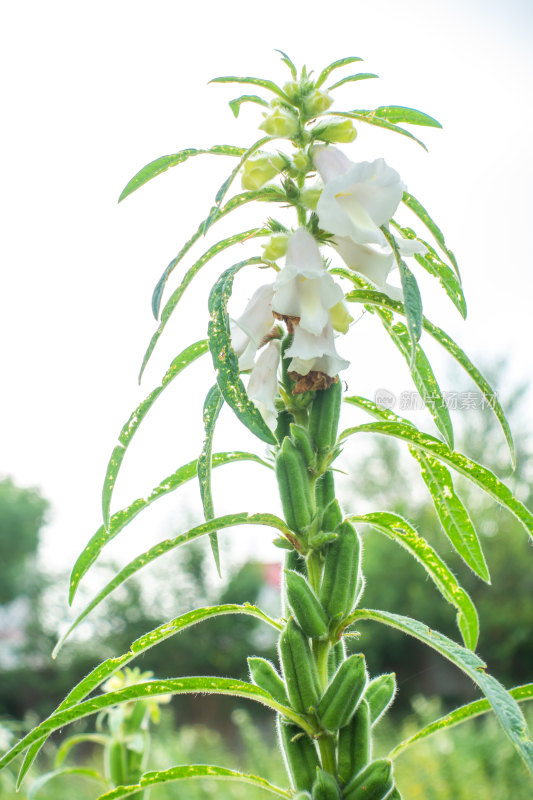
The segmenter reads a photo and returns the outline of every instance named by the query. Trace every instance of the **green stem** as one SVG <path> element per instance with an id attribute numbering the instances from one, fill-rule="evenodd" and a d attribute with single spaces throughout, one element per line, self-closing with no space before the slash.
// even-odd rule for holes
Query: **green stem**
<path id="1" fill-rule="evenodd" d="M 336 760 L 335 743 L 333 737 L 329 734 L 324 734 L 318 738 L 318 742 L 321 760 L 323 769 L 335 776 L 337 771 Z"/>
<path id="2" fill-rule="evenodd" d="M 307 557 L 307 567 L 310 586 L 317 595 L 319 591 L 322 568 L 320 558 L 316 551 L 311 551 Z"/>

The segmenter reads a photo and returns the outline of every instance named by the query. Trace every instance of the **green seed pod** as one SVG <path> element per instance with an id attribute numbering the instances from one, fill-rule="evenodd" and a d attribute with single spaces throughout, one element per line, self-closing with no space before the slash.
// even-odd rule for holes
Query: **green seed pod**
<path id="1" fill-rule="evenodd" d="M 278 728 L 282 751 L 285 758 L 288 772 L 294 789 L 298 791 L 310 791 L 314 781 L 319 763 L 318 754 L 314 743 L 297 725 L 283 723 L 278 717 Z"/>
<path id="2" fill-rule="evenodd" d="M 385 800 L 388 796 L 393 786 L 392 763 L 390 760 L 380 759 L 371 763 L 355 776 L 345 788 L 343 793 L 345 800 Z"/>
<path id="3" fill-rule="evenodd" d="M 285 706 L 289 706 L 289 702 L 285 685 L 281 677 L 271 662 L 259 657 L 249 657 L 247 660 L 252 680 L 255 684 L 269 693 L 276 701 Z"/>
<path id="4" fill-rule="evenodd" d="M 343 784 L 347 783 L 369 763 L 371 756 L 371 725 L 369 705 L 366 700 L 362 698 L 351 721 L 340 730 L 338 744 L 338 774 Z"/>
<path id="5" fill-rule="evenodd" d="M 338 527 L 343 521 L 343 516 L 338 501 L 335 499 L 329 503 L 325 509 L 322 520 L 322 529 L 325 531 L 336 531 Z"/>
<path id="6" fill-rule="evenodd" d="M 278 415 L 277 420 L 277 424 L 275 432 L 276 437 L 279 443 L 281 444 L 284 438 L 290 434 L 290 425 L 294 422 L 294 418 L 292 414 L 285 410 L 282 410 Z"/>
<path id="7" fill-rule="evenodd" d="M 389 795 L 388 794 L 386 800 L 402 800 L 402 797 L 397 787 L 395 785 Z"/>
<path id="8" fill-rule="evenodd" d="M 291 705 L 295 710 L 301 713 L 309 713 L 311 709 L 316 708 L 321 689 L 316 664 L 312 655 L 308 639 L 296 622 L 291 618 L 280 637 L 279 645 L 281 661 L 288 695 Z"/>
<path id="9" fill-rule="evenodd" d="M 335 498 L 335 486 L 333 472 L 330 470 L 326 470 L 318 479 L 315 486 L 315 498 L 317 507 L 324 510 Z"/>
<path id="10" fill-rule="evenodd" d="M 343 640 L 339 640 L 330 650 L 328 656 L 328 681 L 330 681 L 340 665 L 346 658 L 346 648 Z"/>
<path id="11" fill-rule="evenodd" d="M 308 468 L 316 463 L 316 457 L 310 437 L 306 429 L 302 426 L 292 423 L 290 426 L 290 434 L 293 442 L 302 455 L 305 463 Z"/>
<path id="12" fill-rule="evenodd" d="M 352 611 L 357 595 L 358 581 L 360 584 L 360 555 L 361 549 L 359 537 L 354 527 L 349 522 L 344 522 L 337 529 L 338 538 L 327 547 L 319 597 L 331 620 L 341 621 Z"/>
<path id="13" fill-rule="evenodd" d="M 290 439 L 284 438 L 276 459 L 275 469 L 285 518 L 290 529 L 298 533 L 303 532 L 311 523 L 313 516 L 313 509 L 309 478 L 307 468 L 300 452 Z"/>
<path id="14" fill-rule="evenodd" d="M 120 741 L 114 740 L 109 746 L 107 750 L 107 762 L 109 777 L 113 785 L 116 786 L 124 785 L 126 782 L 126 761 L 125 757 L 124 746 Z"/>
<path id="15" fill-rule="evenodd" d="M 336 442 L 342 391 L 341 383 L 337 381 L 331 385 L 328 389 L 317 391 L 310 410 L 309 419 L 309 432 L 319 456 L 323 456 L 333 449 Z"/>
<path id="16" fill-rule="evenodd" d="M 312 800 L 340 800 L 341 796 L 337 781 L 333 775 L 327 772 L 322 769 L 318 769 L 316 778 L 313 785 L 312 792 Z"/>
<path id="17" fill-rule="evenodd" d="M 367 675 L 364 656 L 360 654 L 353 654 L 341 664 L 328 686 L 318 705 L 317 712 L 320 721 L 323 728 L 329 731 L 335 731 L 348 724 L 355 711 L 366 686 Z"/>
<path id="18" fill-rule="evenodd" d="M 305 577 L 300 573 L 293 571 L 286 571 L 285 576 L 288 605 L 294 617 L 306 635 L 313 639 L 325 639 L 328 635 L 329 622 L 325 611 Z"/>
<path id="19" fill-rule="evenodd" d="M 375 677 L 368 685 L 364 696 L 369 705 L 370 711 L 371 724 L 374 725 L 382 716 L 393 701 L 396 691 L 396 680 L 394 672 Z"/>
<path id="20" fill-rule="evenodd" d="M 136 732 L 140 729 L 147 714 L 148 710 L 147 704 L 141 700 L 136 702 L 130 714 L 125 721 L 124 728 L 126 734 L 131 734 Z"/>

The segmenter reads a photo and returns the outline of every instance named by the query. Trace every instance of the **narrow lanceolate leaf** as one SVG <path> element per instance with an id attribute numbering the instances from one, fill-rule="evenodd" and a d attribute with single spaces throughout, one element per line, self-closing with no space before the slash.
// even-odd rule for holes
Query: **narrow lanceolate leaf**
<path id="1" fill-rule="evenodd" d="M 160 498 L 174 491 L 183 484 L 197 476 L 197 460 L 195 459 L 181 467 L 167 477 L 145 497 L 137 499 L 128 506 L 112 515 L 107 530 L 103 524 L 91 538 L 74 565 L 71 576 L 70 586 L 69 603 L 72 603 L 80 581 L 97 558 L 105 545 L 114 538 L 144 509 Z M 212 468 L 239 461 L 252 461 L 272 469 L 272 465 L 254 454 L 240 451 L 212 454 Z"/>
<path id="2" fill-rule="evenodd" d="M 410 452 L 420 465 L 422 477 L 431 494 L 438 517 L 443 529 L 455 549 L 468 566 L 483 580 L 490 584 L 490 576 L 479 539 L 467 510 L 455 491 L 451 474 L 447 468 L 439 461 L 426 453 L 411 446 Z"/>
<path id="3" fill-rule="evenodd" d="M 402 631 L 427 644 L 457 666 L 477 684 L 489 702 L 506 734 L 523 759 L 529 770 L 533 773 L 533 747 L 526 721 L 516 701 L 495 678 L 485 672 L 486 664 L 474 653 L 462 647 L 442 634 L 432 630 L 420 621 L 387 612 L 376 610 L 360 609 L 351 615 L 350 622 L 358 622 L 364 619 L 373 620 Z"/>
<path id="4" fill-rule="evenodd" d="M 153 786 L 182 780 L 199 779 L 210 779 L 235 782 L 242 784 L 247 784 L 264 790 L 281 797 L 288 799 L 292 797 L 292 793 L 273 785 L 263 778 L 254 775 L 242 773 L 222 767 L 201 764 L 197 765 L 176 766 L 165 770 L 146 772 L 137 784 L 118 787 L 98 797 L 97 800 L 118 800 L 126 797 Z"/>
<path id="5" fill-rule="evenodd" d="M 60 746 L 57 752 L 54 765 L 56 769 L 62 765 L 68 755 L 74 747 L 80 744 L 90 743 L 97 744 L 104 746 L 108 744 L 112 741 L 112 737 L 101 734 L 97 734 L 83 733 L 85 734 L 74 735 L 65 740 Z"/>
<path id="6" fill-rule="evenodd" d="M 257 141 L 247 149 L 228 177 L 223 183 L 217 192 L 215 199 L 215 203 L 219 207 L 237 174 L 247 160 L 264 145 L 276 138 L 271 136 L 266 136 Z"/>
<path id="7" fill-rule="evenodd" d="M 239 270 L 248 265 L 262 263 L 261 258 L 252 258 L 232 266 L 222 274 L 212 289 L 209 299 L 209 310 L 211 317 L 208 330 L 209 346 L 217 376 L 217 381 L 224 398 L 243 424 L 264 442 L 275 445 L 276 439 L 256 407 L 249 399 L 240 376 L 238 359 L 232 348 L 227 304 L 231 295 L 234 277 Z"/>
<path id="8" fill-rule="evenodd" d="M 261 105 L 265 107 L 269 108 L 269 103 L 262 98 L 256 95 L 243 95 L 228 102 L 233 113 L 236 118 L 238 117 L 241 105 L 246 102 L 250 102 Z"/>
<path id="9" fill-rule="evenodd" d="M 414 360 L 415 349 L 421 335 L 423 314 L 422 311 L 422 301 L 418 285 L 415 277 L 401 257 L 399 249 L 395 239 L 384 226 L 381 229 L 393 251 L 400 274 L 407 325 L 412 346 L 411 360 Z"/>
<path id="10" fill-rule="evenodd" d="M 444 730 L 448 730 L 463 722 L 473 719 L 492 710 L 489 700 L 483 699 L 462 706 L 426 726 L 412 736 L 398 744 L 389 754 L 388 758 L 394 759 L 402 752 L 413 744 L 429 737 Z M 509 689 L 509 694 L 519 703 L 533 699 L 533 684 L 527 684 Z"/>
<path id="11" fill-rule="evenodd" d="M 198 478 L 205 519 L 210 521 L 214 516 L 214 509 L 211 488 L 212 444 L 216 422 L 224 401 L 217 383 L 208 392 L 203 409 L 203 417 L 205 436 L 201 454 L 198 460 Z M 219 576 L 220 576 L 220 561 L 217 532 L 213 531 L 209 535 L 213 555 Z"/>
<path id="12" fill-rule="evenodd" d="M 279 49 L 275 48 L 276 52 L 280 53 L 282 62 L 287 65 L 291 73 L 292 77 L 296 80 L 297 76 L 297 71 L 296 67 L 288 55 L 283 51 Z"/>
<path id="13" fill-rule="evenodd" d="M 102 494 L 102 508 L 105 527 L 109 527 L 111 499 L 117 476 L 127 448 L 139 426 L 157 398 L 168 385 L 184 369 L 207 351 L 207 340 L 202 340 L 191 345 L 184 350 L 173 360 L 160 385 L 150 393 L 146 399 L 137 407 L 123 427 L 118 437 L 119 443 L 113 450 L 107 469 Z"/>
<path id="14" fill-rule="evenodd" d="M 509 424 L 496 394 L 488 382 L 460 347 L 440 328 L 424 317 L 422 323 L 423 329 L 444 347 L 447 351 L 465 370 L 484 396 L 487 404 L 494 412 L 503 430 L 511 455 L 513 466 L 515 465 L 515 453 L 513 439 Z M 390 298 L 386 295 L 377 291 L 357 290 L 346 294 L 345 300 L 371 306 L 376 306 L 389 309 L 405 316 L 405 310 L 403 304 Z M 336 269 L 331 271 L 346 277 L 350 277 L 348 270 Z"/>
<path id="15" fill-rule="evenodd" d="M 104 599 L 133 575 L 152 561 L 177 547 L 218 530 L 243 524 L 262 525 L 275 528 L 280 531 L 283 536 L 292 535 L 284 522 L 274 515 L 266 513 L 250 514 L 247 511 L 218 517 L 199 525 L 176 537 L 162 541 L 127 564 L 95 597 L 73 623 L 67 635 Z M 78 580 L 78 576 L 73 573 L 74 577 Z"/>
<path id="16" fill-rule="evenodd" d="M 327 88 L 328 92 L 337 88 L 346 83 L 351 82 L 362 80 L 375 78 L 379 78 L 379 76 L 375 74 L 371 73 L 359 73 L 344 78 L 338 81 L 332 85 Z"/>
<path id="17" fill-rule="evenodd" d="M 442 128 L 442 125 L 434 118 L 418 110 L 401 106 L 384 106 L 371 110 L 354 110 L 358 113 L 378 117 L 394 124 L 403 123 L 429 127 Z"/>
<path id="18" fill-rule="evenodd" d="M 316 731 L 305 717 L 282 705 L 276 701 L 264 690 L 252 684 L 234 679 L 200 676 L 202 677 L 184 677 L 172 679 L 146 681 L 120 690 L 99 695 L 54 713 L 29 733 L 0 758 L 0 769 L 9 763 L 29 746 L 68 724 L 119 704 L 168 695 L 191 694 L 214 694 L 234 696 L 256 701 L 276 711 L 299 726 L 309 735 L 313 735 Z"/>
<path id="19" fill-rule="evenodd" d="M 471 599 L 444 562 L 424 538 L 420 536 L 410 524 L 400 516 L 389 512 L 375 512 L 360 516 L 350 516 L 351 521 L 369 524 L 382 533 L 399 544 L 414 556 L 417 561 L 422 564 L 442 595 L 457 611 L 457 622 L 465 644 L 470 650 L 475 650 L 479 633 L 479 622 L 477 612 Z"/>
<path id="20" fill-rule="evenodd" d="M 190 148 L 171 155 L 166 155 L 158 158 L 148 164 L 139 171 L 128 183 L 122 192 L 119 198 L 119 203 L 136 190 L 153 178 L 161 174 L 170 168 L 184 162 L 190 157 L 202 154 L 208 154 L 223 155 L 239 157 L 245 152 L 245 148 L 241 148 L 227 145 L 222 145 L 207 149 L 202 149 Z"/>
<path id="21" fill-rule="evenodd" d="M 320 74 L 315 84 L 317 88 L 321 86 L 325 81 L 332 71 L 352 63 L 358 62 L 364 60 L 359 57 L 347 57 L 333 62 L 324 69 Z"/>
<path id="22" fill-rule="evenodd" d="M 42 788 L 51 780 L 58 777 L 77 775 L 94 780 L 109 786 L 110 782 L 107 780 L 95 770 L 81 767 L 67 767 L 60 769 L 54 770 L 38 777 L 32 784 L 27 794 L 28 800 L 34 800 Z"/>
<path id="23" fill-rule="evenodd" d="M 533 538 L 533 515 L 513 494 L 510 489 L 497 478 L 491 471 L 461 454 L 451 450 L 443 443 L 428 434 L 418 431 L 412 426 L 388 422 L 375 422 L 348 429 L 341 434 L 340 441 L 355 433 L 361 432 L 376 433 L 397 438 L 425 452 L 456 470 L 482 489 L 500 504 L 510 510 L 524 526 Z"/>
<path id="24" fill-rule="evenodd" d="M 399 422 L 407 425 L 411 425 L 417 430 L 419 429 L 406 418 L 399 416 L 384 406 L 378 405 L 371 400 L 360 396 L 351 396 L 343 399 L 346 402 L 368 412 L 370 414 L 377 419 L 392 422 Z"/>
<path id="25" fill-rule="evenodd" d="M 409 138 L 419 144 L 423 149 L 427 151 L 427 148 L 423 142 L 412 134 L 407 130 L 380 117 L 374 116 L 370 113 L 362 113 L 354 111 L 339 112 L 333 111 L 329 111 L 328 114 L 345 118 L 358 120 L 377 127 L 383 128 L 390 131 L 398 133 Z"/>
<path id="26" fill-rule="evenodd" d="M 223 76 L 212 79 L 209 83 L 239 83 L 259 86 L 272 92 L 287 102 L 290 102 L 289 99 L 282 89 L 273 82 L 269 80 L 252 77 Z"/>
<path id="27" fill-rule="evenodd" d="M 404 191 L 403 198 L 403 202 L 426 226 L 430 231 L 441 248 L 450 260 L 460 280 L 460 276 L 456 258 L 452 251 L 447 248 L 443 233 L 419 201 L 412 195 Z"/>

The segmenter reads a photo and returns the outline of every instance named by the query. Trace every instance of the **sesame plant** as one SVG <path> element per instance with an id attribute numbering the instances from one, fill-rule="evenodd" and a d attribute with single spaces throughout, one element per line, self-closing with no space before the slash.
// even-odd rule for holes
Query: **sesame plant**
<path id="1" fill-rule="evenodd" d="M 152 306 L 158 325 L 143 359 L 141 373 L 189 284 L 204 266 L 239 243 L 258 244 L 253 255 L 223 268 L 211 289 L 206 316 L 207 338 L 188 344 L 173 361 L 161 382 L 127 419 L 110 459 L 103 487 L 103 522 L 76 561 L 71 575 L 70 600 L 105 546 L 148 506 L 190 480 L 198 480 L 206 521 L 145 551 L 122 568 L 73 622 L 58 647 L 90 612 L 125 581 L 157 558 L 200 537 L 208 537 L 219 570 L 218 532 L 241 525 L 271 528 L 285 559 L 281 619 L 273 619 L 257 606 L 229 604 L 194 609 L 142 636 L 125 652 L 103 662 L 76 686 L 53 713 L 3 756 L 1 767 L 24 752 L 20 781 L 51 733 L 84 717 L 169 695 L 188 693 L 224 694 L 260 702 L 274 713 L 290 787 L 278 788 L 260 777 L 217 765 L 171 765 L 165 770 L 142 772 L 143 754 L 137 750 L 134 770 L 117 770 L 101 800 L 145 796 L 148 789 L 167 782 L 200 778 L 244 782 L 285 798 L 321 800 L 397 800 L 402 796 L 394 778 L 394 757 L 421 739 L 491 710 L 528 769 L 533 772 L 533 746 L 519 703 L 533 696 L 533 683 L 506 691 L 475 652 L 480 624 L 472 601 L 430 542 L 405 519 L 386 510 L 348 516 L 336 494 L 335 477 L 342 451 L 363 433 L 400 440 L 417 463 L 443 530 L 462 559 L 483 582 L 491 581 L 479 538 L 453 483 L 454 473 L 464 476 L 513 514 L 533 536 L 533 513 L 488 469 L 455 450 L 451 416 L 421 342 L 433 338 L 466 372 L 497 417 L 513 461 L 513 439 L 502 406 L 482 374 L 447 333 L 424 316 L 416 274 L 426 272 L 435 279 L 463 318 L 466 308 L 457 262 L 437 224 L 383 158 L 358 163 L 355 142 L 358 125 L 372 125 L 422 143 L 411 131 L 414 126 L 442 127 L 428 114 L 401 106 L 336 111 L 333 96 L 339 86 L 377 77 L 363 72 L 336 79 L 337 71 L 362 60 L 355 57 L 340 59 L 317 73 L 300 70 L 282 53 L 291 78 L 284 86 L 260 78 L 220 77 L 213 82 L 246 84 L 261 94 L 244 94 L 229 103 L 236 118 L 245 103 L 262 107 L 261 138 L 247 148 L 219 144 L 208 149 L 188 149 L 154 160 L 135 175 L 120 195 L 120 201 L 171 167 L 202 154 L 224 156 L 235 163 L 205 218 L 166 268 L 153 293 Z M 373 729 L 395 699 L 395 674 L 369 676 L 363 652 L 353 652 L 358 627 L 363 621 L 396 629 L 423 642 L 464 672 L 479 687 L 481 698 L 446 715 L 395 746 L 387 758 L 373 757 Z M 193 362 L 210 353 L 214 380 L 203 407 L 205 438 L 197 459 L 180 467 L 150 492 L 127 507 L 111 513 L 113 489 L 130 441 L 160 394 Z M 109 679 L 149 648 L 204 620 L 227 614 L 250 615 L 270 626 L 279 636 L 279 663 L 249 657 L 250 682 L 230 678 L 179 676 L 112 685 Z M 365 606 L 360 531 L 366 525 L 410 552 L 457 615 L 458 642 L 431 629 L 421 620 Z M 349 365 L 348 334 L 354 309 L 365 310 L 378 329 L 383 327 L 409 368 L 416 389 L 425 401 L 436 428 L 434 436 L 367 398 L 343 392 L 342 373 Z M 277 482 L 284 519 L 269 512 L 215 515 L 211 486 L 211 470 L 239 461 L 253 461 L 270 471 L 272 483 Z M 223 238 L 195 257 L 177 281 L 176 270 L 216 223 L 250 202 L 264 215 L 255 227 Z M 257 439 L 258 452 L 212 452 L 216 423 L 224 403 Z M 242 270 L 253 271 L 258 283 L 246 307 L 232 319 L 227 312 L 233 286 Z M 353 406 L 370 420 L 338 430 L 342 401 L 349 424 Z M 243 189 L 228 196 L 238 178 Z M 398 286 L 388 280 L 396 270 Z M 94 693 L 105 682 L 108 692 Z"/>

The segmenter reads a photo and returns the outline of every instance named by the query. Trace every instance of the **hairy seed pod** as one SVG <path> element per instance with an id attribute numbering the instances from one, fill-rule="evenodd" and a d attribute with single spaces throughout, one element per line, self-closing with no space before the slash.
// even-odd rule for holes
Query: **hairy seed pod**
<path id="1" fill-rule="evenodd" d="M 281 677 L 271 662 L 259 657 L 250 657 L 247 659 L 252 680 L 255 684 L 269 693 L 276 701 L 285 706 L 289 706 L 289 701 L 285 685 Z"/>
<path id="2" fill-rule="evenodd" d="M 354 713 L 365 688 L 367 678 L 365 660 L 363 654 L 353 654 L 340 665 L 319 702 L 317 713 L 323 729 L 334 732 L 347 725 Z"/>
<path id="3" fill-rule="evenodd" d="M 385 800 L 388 796 L 393 786 L 392 761 L 385 759 L 380 759 L 372 762 L 353 778 L 345 788 L 343 793 L 345 800 Z"/>
<path id="4" fill-rule="evenodd" d="M 110 779 L 113 785 L 116 786 L 124 785 L 126 782 L 126 769 L 125 750 L 124 745 L 120 742 L 115 740 L 109 745 L 107 753 L 108 770 Z"/>
<path id="5" fill-rule="evenodd" d="M 304 734 L 298 726 L 282 722 L 278 717 L 278 728 L 281 745 L 293 787 L 298 791 L 310 791 L 314 781 L 319 763 L 318 755 L 314 741 Z"/>
<path id="6" fill-rule="evenodd" d="M 316 664 L 312 655 L 308 639 L 296 622 L 291 618 L 280 637 L 279 645 L 281 661 L 288 695 L 292 708 L 301 713 L 309 713 L 311 709 L 316 708 L 320 692 L 320 683 Z"/>
<path id="7" fill-rule="evenodd" d="M 284 438 L 290 435 L 290 426 L 294 421 L 294 417 L 290 412 L 283 410 L 278 414 L 276 427 L 275 434 L 278 441 L 281 444 Z"/>
<path id="8" fill-rule="evenodd" d="M 325 531 L 336 531 L 338 527 L 343 521 L 343 516 L 338 501 L 335 499 L 328 504 L 324 511 L 322 522 L 322 529 Z"/>
<path id="9" fill-rule="evenodd" d="M 370 712 L 371 724 L 374 725 L 386 711 L 393 701 L 396 691 L 396 680 L 394 672 L 375 677 L 368 685 L 364 696 L 369 705 Z"/>
<path id="10" fill-rule="evenodd" d="M 344 522 L 337 529 L 337 539 L 329 544 L 327 548 L 319 597 L 331 620 L 338 621 L 344 619 L 352 610 L 355 602 L 358 582 L 360 578 L 360 559 L 361 549 L 359 537 L 354 527 L 349 522 Z"/>
<path id="11" fill-rule="evenodd" d="M 312 792 L 312 800 L 340 800 L 341 795 L 337 781 L 333 775 L 327 772 L 322 769 L 318 769 L 316 778 L 313 785 Z"/>
<path id="12" fill-rule="evenodd" d="M 366 700 L 362 698 L 355 713 L 350 722 L 340 730 L 338 742 L 338 774 L 342 783 L 347 783 L 358 773 L 367 766 L 371 758 L 371 725 L 369 705 Z"/>
<path id="13" fill-rule="evenodd" d="M 315 486 L 315 499 L 318 508 L 325 509 L 335 498 L 335 488 L 333 472 L 330 470 L 326 470 L 318 479 Z"/>
<path id="14" fill-rule="evenodd" d="M 285 437 L 277 456 L 275 467 L 283 509 L 286 521 L 290 529 L 298 533 L 303 532 L 311 522 L 313 517 L 313 509 L 308 471 L 301 454 L 290 439 Z"/>
<path id="15" fill-rule="evenodd" d="M 346 648 L 343 640 L 341 638 L 330 650 L 328 656 L 328 681 L 330 681 L 340 665 L 346 658 Z"/>
<path id="16" fill-rule="evenodd" d="M 308 468 L 316 463 L 316 458 L 312 442 L 306 429 L 302 426 L 292 423 L 290 426 L 290 434 L 293 442 L 302 455 L 305 463 Z"/>
<path id="17" fill-rule="evenodd" d="M 313 639 L 325 639 L 328 635 L 328 618 L 324 609 L 305 577 L 300 573 L 293 571 L 286 571 L 285 578 L 288 604 L 294 617 L 306 635 Z"/>
<path id="18" fill-rule="evenodd" d="M 323 456 L 333 449 L 336 442 L 342 391 L 341 383 L 337 381 L 325 390 L 317 391 L 310 410 L 309 419 L 309 432 L 319 455 Z"/>

